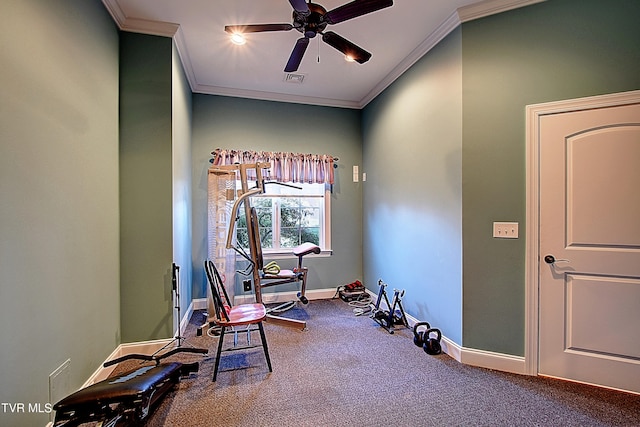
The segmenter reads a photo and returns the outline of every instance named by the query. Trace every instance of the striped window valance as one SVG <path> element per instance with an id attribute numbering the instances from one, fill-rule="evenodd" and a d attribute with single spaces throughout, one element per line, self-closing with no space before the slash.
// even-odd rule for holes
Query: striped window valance
<path id="1" fill-rule="evenodd" d="M 212 152 L 214 166 L 267 162 L 271 164 L 268 179 L 280 182 L 305 183 L 319 183 L 334 184 L 334 164 L 338 159 L 326 154 L 309 154 L 285 152 L 255 151 L 222 149 L 218 148 Z M 255 175 L 251 176 L 252 171 L 248 171 L 249 179 L 255 179 Z"/>

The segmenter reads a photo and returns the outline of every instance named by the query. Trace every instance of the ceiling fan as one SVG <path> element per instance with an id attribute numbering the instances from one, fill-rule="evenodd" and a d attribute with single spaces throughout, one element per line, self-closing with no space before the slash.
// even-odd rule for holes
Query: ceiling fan
<path id="1" fill-rule="evenodd" d="M 305 35 L 297 40 L 289 59 L 284 69 L 285 73 L 297 71 L 310 40 L 320 33 L 324 42 L 341 52 L 349 59 L 362 64 L 371 58 L 372 54 L 332 31 L 325 31 L 327 25 L 340 23 L 393 5 L 393 0 L 356 0 L 328 11 L 321 5 L 303 0 L 289 0 L 293 9 L 293 24 L 261 24 L 233 25 L 225 26 L 225 31 L 230 34 L 240 34 L 254 32 L 287 31 L 295 29 Z"/>

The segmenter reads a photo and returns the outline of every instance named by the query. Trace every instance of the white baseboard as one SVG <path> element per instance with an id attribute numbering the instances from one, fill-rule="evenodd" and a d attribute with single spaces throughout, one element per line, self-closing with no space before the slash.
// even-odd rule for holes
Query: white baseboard
<path id="1" fill-rule="evenodd" d="M 474 366 L 506 372 L 527 375 L 526 365 L 524 357 L 462 347 L 442 334 L 441 343 L 442 351 L 457 361 L 464 364 Z M 406 316 L 411 329 L 419 320 L 408 314 Z M 377 294 L 367 290 L 375 302 L 377 298 Z M 383 309 L 388 309 L 384 300 L 382 300 Z"/>
<path id="2" fill-rule="evenodd" d="M 169 339 L 156 340 L 132 343 L 120 344 L 105 361 L 105 362 L 131 354 L 153 354 L 159 350 L 164 346 L 171 343 L 173 339 L 169 337 Z M 105 368 L 102 364 L 94 373 L 82 386 L 81 389 L 108 378 L 110 374 L 114 371 L 116 365 Z"/>
<path id="3" fill-rule="evenodd" d="M 208 309 L 208 305 L 207 298 L 201 298 L 197 299 L 194 299 L 192 303 L 193 310 L 204 310 Z"/>
<path id="4" fill-rule="evenodd" d="M 262 294 L 264 303 L 267 304 L 297 300 L 297 292 L 292 291 L 290 292 L 264 293 Z M 305 295 L 309 300 L 330 299 L 336 294 L 336 288 L 324 288 L 326 289 L 310 290 L 306 291 Z M 255 302 L 255 296 L 252 292 L 251 294 L 241 295 L 236 295 L 233 299 L 235 305 Z M 193 310 L 204 310 L 208 309 L 208 303 L 207 298 L 194 299 L 192 304 Z"/>
<path id="5" fill-rule="evenodd" d="M 189 323 L 193 313 L 194 312 L 195 300 L 192 300 L 186 312 L 183 316 L 180 323 L 180 331 L 179 335 L 182 335 L 186 329 Z M 178 335 L 177 332 L 176 335 Z"/>
<path id="6" fill-rule="evenodd" d="M 519 374 L 527 374 L 525 361 L 524 357 L 462 347 L 442 334 L 441 343 L 442 351 L 457 361 L 467 365 L 474 366 L 501 371 Z M 411 328 L 417 320 L 411 316 L 407 315 Z"/>
<path id="7" fill-rule="evenodd" d="M 524 356 L 517 356 L 475 349 L 462 348 L 460 362 L 464 364 L 474 366 L 501 371 L 524 375 L 528 374 L 526 367 Z"/>
<path id="8" fill-rule="evenodd" d="M 457 344 L 442 334 L 441 341 L 441 347 L 443 352 L 451 357 L 456 361 L 461 362 L 462 356 L 461 358 L 462 351 L 461 347 Z M 419 320 L 412 316 L 408 314 L 406 314 L 407 319 L 409 324 L 409 327 L 413 329 L 414 326 Z M 383 299 L 382 304 L 386 304 Z"/>
<path id="9" fill-rule="evenodd" d="M 527 374 L 525 361 L 524 357 L 493 352 L 463 347 L 454 342 L 443 335 L 441 339 L 441 343 L 442 351 L 457 361 L 464 364 L 474 366 L 501 371 L 525 375 Z M 411 328 L 417 320 L 411 316 L 407 315 Z"/>
<path id="10" fill-rule="evenodd" d="M 165 339 L 139 342 L 132 343 L 120 344 L 110 355 L 105 362 L 124 356 L 131 354 L 153 354 L 169 343 L 174 339 L 172 338 Z M 105 367 L 101 364 L 100 366 L 80 388 L 84 388 L 107 378 L 115 370 L 115 366 Z M 192 301 L 180 322 L 180 332 L 176 331 L 175 336 L 182 335 L 186 329 L 194 310 L 195 301 Z"/>
<path id="11" fill-rule="evenodd" d="M 262 295 L 263 302 L 266 304 L 276 303 L 297 300 L 297 291 L 291 291 L 287 292 L 263 292 Z M 310 300 L 330 299 L 335 295 L 336 289 L 334 288 L 324 288 L 326 289 L 307 290 L 304 295 Z M 251 293 L 244 295 L 236 295 L 233 299 L 235 304 L 255 303 L 255 295 Z M 201 309 L 207 309 L 207 299 L 203 298 L 194 303 L 194 307 L 201 307 Z"/>

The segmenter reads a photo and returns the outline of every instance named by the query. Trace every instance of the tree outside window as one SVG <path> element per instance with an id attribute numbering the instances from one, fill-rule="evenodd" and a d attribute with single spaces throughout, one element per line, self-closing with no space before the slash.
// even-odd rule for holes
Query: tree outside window
<path id="1" fill-rule="evenodd" d="M 295 190 L 280 188 L 263 195 L 252 197 L 251 204 L 256 210 L 262 247 L 264 252 L 275 252 L 294 248 L 304 242 L 310 242 L 323 247 L 325 243 L 324 234 L 327 232 L 324 219 L 325 213 L 325 193 L 323 184 L 305 184 L 303 190 Z M 246 220 L 243 209 L 237 224 L 237 236 L 238 244 L 246 250 L 249 246 Z M 294 192 L 302 194 L 290 194 Z"/>

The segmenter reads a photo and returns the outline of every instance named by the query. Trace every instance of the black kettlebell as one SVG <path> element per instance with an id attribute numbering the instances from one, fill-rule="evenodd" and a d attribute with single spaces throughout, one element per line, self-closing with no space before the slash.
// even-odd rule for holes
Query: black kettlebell
<path id="1" fill-rule="evenodd" d="M 418 327 L 423 326 L 425 326 L 426 330 L 430 329 L 430 324 L 427 322 L 416 322 L 413 329 L 414 336 L 413 341 L 416 346 L 421 347 L 423 346 L 425 338 L 425 331 L 421 331 L 419 332 L 417 331 Z"/>
<path id="2" fill-rule="evenodd" d="M 429 328 L 423 335 L 423 348 L 426 353 L 432 355 L 437 355 L 442 352 L 441 343 L 440 344 L 441 338 L 441 331 L 436 328 Z M 436 338 L 432 338 L 431 336 L 432 332 L 436 334 Z"/>

